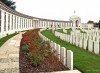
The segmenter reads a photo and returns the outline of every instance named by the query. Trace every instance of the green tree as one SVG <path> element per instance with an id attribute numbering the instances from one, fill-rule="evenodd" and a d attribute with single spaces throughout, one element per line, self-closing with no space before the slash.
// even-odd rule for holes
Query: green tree
<path id="1" fill-rule="evenodd" d="M 96 23 L 96 26 L 98 26 L 100 30 L 100 19 L 98 23 Z"/>
<path id="2" fill-rule="evenodd" d="M 100 28 L 100 21 L 99 19 L 98 26 L 99 24 L 99 30 Z"/>
<path id="3" fill-rule="evenodd" d="M 11 0 L 0 0 L 2 2 L 6 5 L 12 9 L 14 9 L 15 11 L 16 7 L 15 2 L 14 2 Z"/>

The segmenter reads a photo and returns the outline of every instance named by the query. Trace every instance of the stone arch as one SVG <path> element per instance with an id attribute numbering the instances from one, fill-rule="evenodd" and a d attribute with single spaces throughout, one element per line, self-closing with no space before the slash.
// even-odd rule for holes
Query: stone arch
<path id="1" fill-rule="evenodd" d="M 76 27 L 80 26 L 79 25 L 79 21 L 77 19 L 75 22 Z"/>
<path id="2" fill-rule="evenodd" d="M 79 27 L 81 23 L 81 18 L 77 16 L 73 16 L 68 19 L 73 23 L 71 24 L 75 27 Z"/>

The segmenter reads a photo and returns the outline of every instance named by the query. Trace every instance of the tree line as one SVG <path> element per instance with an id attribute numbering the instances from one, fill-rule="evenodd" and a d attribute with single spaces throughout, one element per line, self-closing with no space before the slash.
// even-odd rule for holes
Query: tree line
<path id="1" fill-rule="evenodd" d="M 10 0 L 0 0 L 2 2 L 9 7 L 14 10 L 16 9 L 16 6 L 14 1 Z"/>

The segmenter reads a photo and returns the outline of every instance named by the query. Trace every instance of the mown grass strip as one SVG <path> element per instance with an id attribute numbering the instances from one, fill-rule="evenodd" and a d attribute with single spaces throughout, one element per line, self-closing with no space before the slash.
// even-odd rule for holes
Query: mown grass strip
<path id="1" fill-rule="evenodd" d="M 8 40 L 12 37 L 18 34 L 19 33 L 15 33 L 11 34 L 2 38 L 0 38 L 0 46 L 1 46 Z"/>
<path id="2" fill-rule="evenodd" d="M 71 27 L 70 29 L 66 29 L 67 34 L 70 35 L 72 30 Z M 63 30 L 64 29 L 57 29 L 56 31 L 63 33 L 64 33 Z"/>
<path id="3" fill-rule="evenodd" d="M 96 55 L 81 48 L 77 47 L 76 46 L 66 42 L 62 40 L 60 40 L 60 39 L 55 37 L 54 34 L 52 34 L 51 30 L 45 30 L 47 31 L 43 31 L 42 34 L 51 40 L 57 43 L 58 44 L 59 44 L 63 47 L 64 47 L 68 50 L 72 50 L 74 55 L 74 66 L 80 70 L 84 73 L 100 73 L 100 56 Z"/>

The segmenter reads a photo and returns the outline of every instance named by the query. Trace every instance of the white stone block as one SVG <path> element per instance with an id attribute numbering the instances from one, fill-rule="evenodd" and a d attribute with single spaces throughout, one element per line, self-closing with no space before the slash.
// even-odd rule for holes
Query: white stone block
<path id="1" fill-rule="evenodd" d="M 56 43 L 53 43 L 53 51 L 56 51 Z"/>
<path id="2" fill-rule="evenodd" d="M 84 41 L 83 48 L 86 49 L 87 49 L 87 44 L 88 46 L 87 42 L 88 44 L 87 39 L 84 39 Z"/>
<path id="3" fill-rule="evenodd" d="M 93 41 L 95 41 L 95 36 L 93 36 Z"/>
<path id="4" fill-rule="evenodd" d="M 99 45 L 100 45 L 98 41 L 95 41 L 94 44 L 94 52 L 95 54 L 99 54 Z"/>
<path id="5" fill-rule="evenodd" d="M 51 48 L 53 48 L 53 41 L 51 41 L 50 44 Z"/>
<path id="6" fill-rule="evenodd" d="M 88 51 L 93 52 L 93 41 L 92 40 L 88 40 Z"/>
<path id="7" fill-rule="evenodd" d="M 67 67 L 71 70 L 73 70 L 73 52 L 71 50 L 67 50 Z"/>
<path id="8" fill-rule="evenodd" d="M 72 36 L 70 34 L 70 42 L 72 45 Z"/>
<path id="9" fill-rule="evenodd" d="M 79 45 L 80 48 L 84 47 L 83 46 L 83 39 L 80 38 Z"/>
<path id="10" fill-rule="evenodd" d="M 63 64 L 66 66 L 66 48 L 62 47 L 61 46 L 60 53 L 60 59 L 63 60 Z"/>
<path id="11" fill-rule="evenodd" d="M 60 60 L 60 47 L 61 49 L 60 45 L 57 44 L 56 47 L 56 54 L 58 59 Z"/>
<path id="12" fill-rule="evenodd" d="M 73 44 L 75 44 L 75 36 L 73 34 Z"/>
<path id="13" fill-rule="evenodd" d="M 77 47 L 79 43 L 78 36 L 76 38 L 76 42 L 75 43 Z"/>
<path id="14" fill-rule="evenodd" d="M 67 42 L 68 42 L 67 38 L 67 34 L 65 35 L 66 41 Z"/>
<path id="15" fill-rule="evenodd" d="M 69 35 L 67 35 L 67 42 L 69 42 Z"/>

